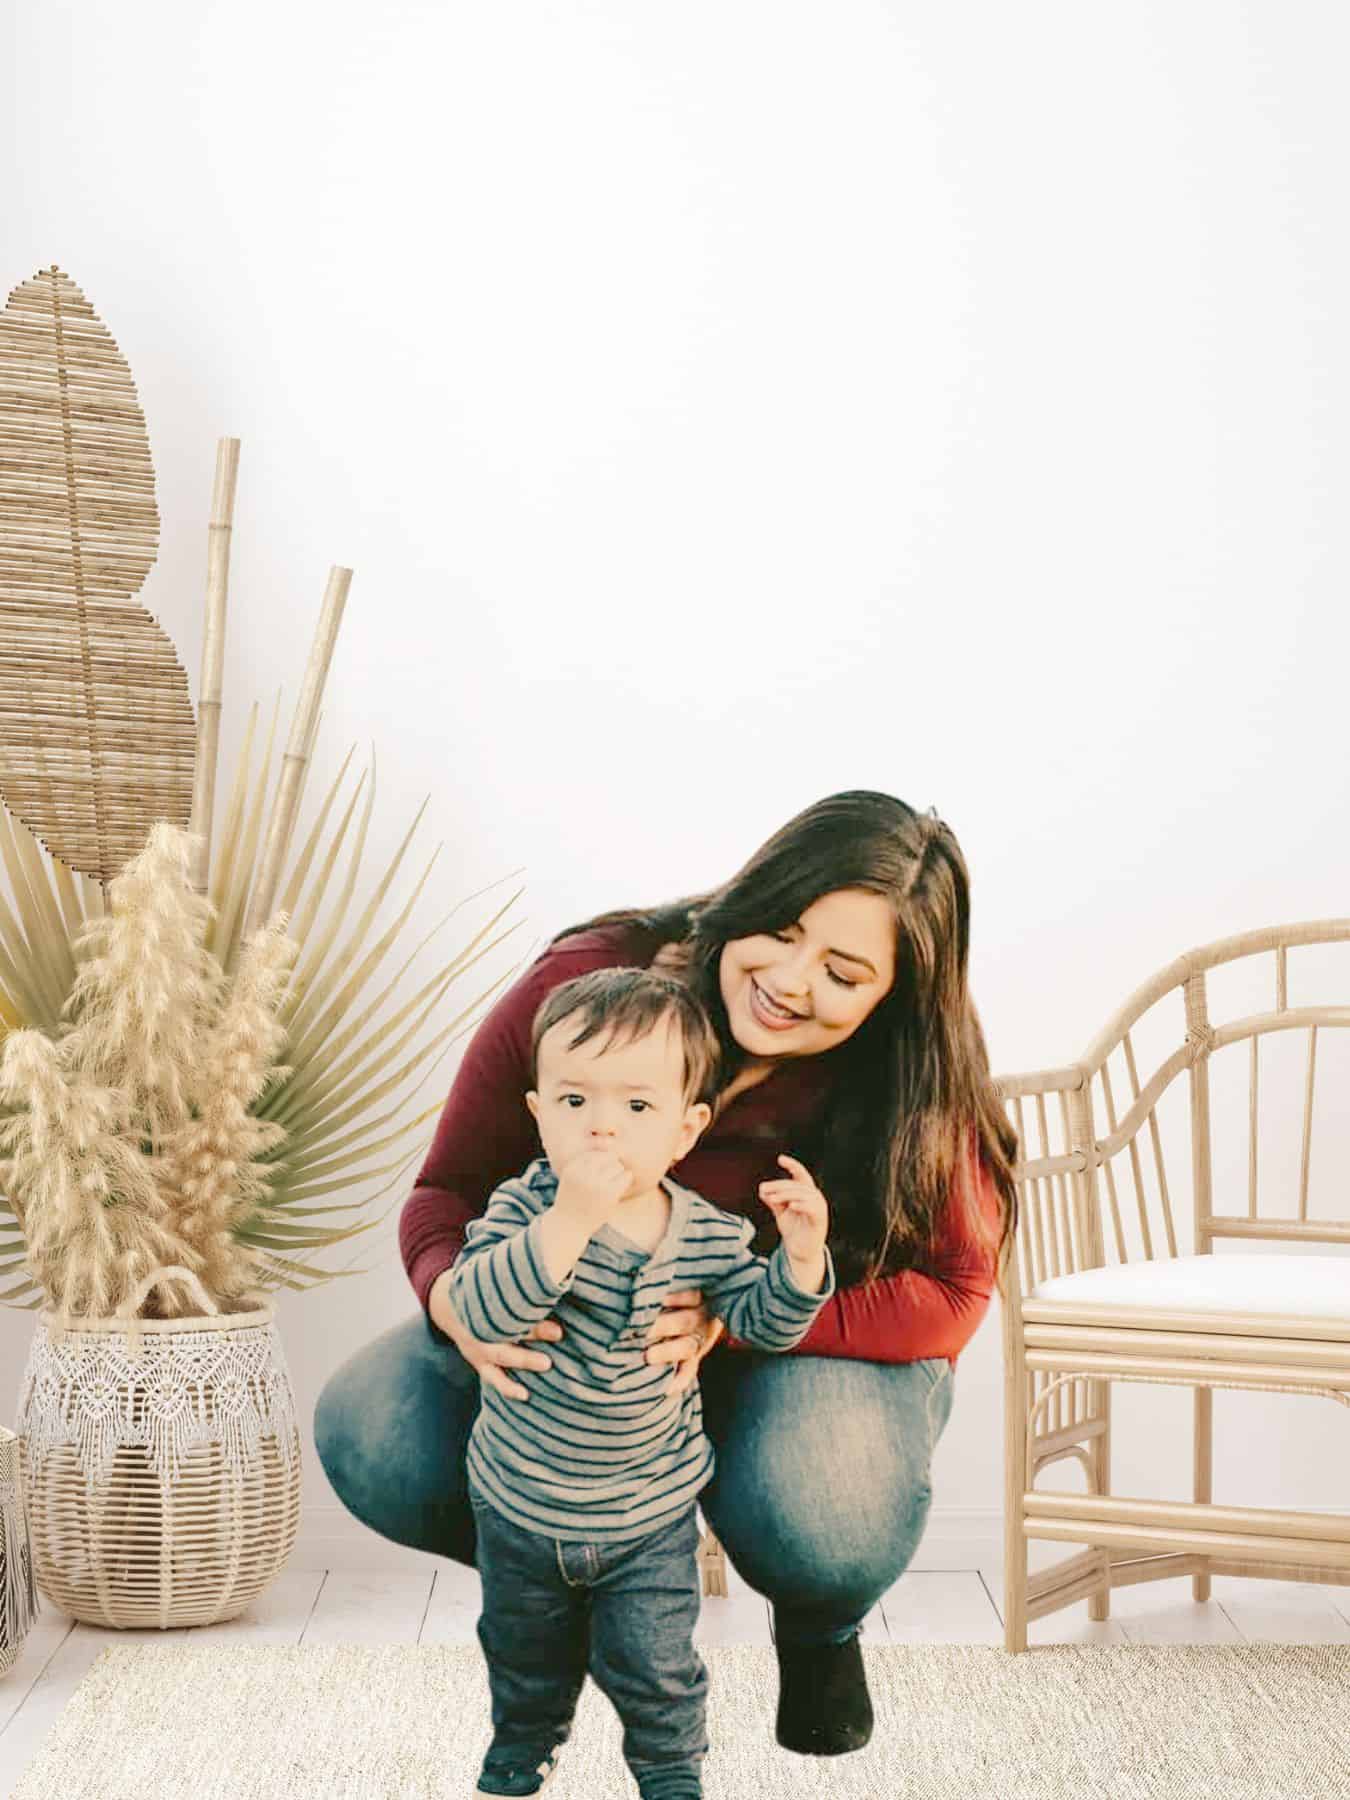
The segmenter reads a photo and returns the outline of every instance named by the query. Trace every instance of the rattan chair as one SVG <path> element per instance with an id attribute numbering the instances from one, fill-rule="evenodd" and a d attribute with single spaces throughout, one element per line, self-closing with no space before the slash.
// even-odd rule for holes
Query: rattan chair
<path id="1" fill-rule="evenodd" d="M 1212 1406 L 1215 1387 L 1323 1397 L 1350 1407 L 1350 1256 L 1309 1248 L 1350 1244 L 1350 1183 L 1344 1143 L 1320 1159 L 1328 1211 L 1309 1216 L 1318 1032 L 1350 1024 L 1350 1004 L 1326 1004 L 1329 992 L 1350 1001 L 1350 918 L 1273 927 L 1227 938 L 1180 957 L 1138 988 L 1072 1066 L 998 1078 L 998 1087 L 1019 1137 L 1019 1223 L 1000 1272 L 1005 1362 L 1005 1645 L 1011 1653 L 1026 1649 L 1028 1623 L 1085 1598 L 1091 1619 L 1107 1618 L 1111 1588 L 1189 1574 L 1195 1600 L 1207 1600 L 1213 1574 L 1350 1584 L 1350 1512 L 1320 1513 L 1212 1503 Z M 1194 1405 L 1193 1500 L 1178 1503 L 1111 1494 L 1110 1396 L 1116 1380 L 1190 1386 Z M 1180 1143 L 1172 1185 L 1189 1188 L 1192 1248 L 1179 1247 L 1165 1146 Z M 1073 1458 L 1086 1472 L 1086 1492 L 1038 1490 L 1038 1478 L 1054 1461 Z M 1030 1577 L 1027 1552 L 1032 1537 L 1085 1546 Z M 1350 1117 L 1350 1081 L 1341 1077 L 1317 1113 L 1319 1146 L 1328 1121 Z M 1274 1252 L 1212 1251 L 1216 1239 L 1269 1240 Z M 1245 1009 L 1217 1024 L 1224 987 L 1245 988 Z M 1325 1039 L 1324 1064 L 1350 1047 L 1350 1039 Z M 1327 1424 L 1350 1444 L 1350 1421 L 1342 1412 Z M 1136 1048 L 1153 1072 L 1141 1084 Z"/>

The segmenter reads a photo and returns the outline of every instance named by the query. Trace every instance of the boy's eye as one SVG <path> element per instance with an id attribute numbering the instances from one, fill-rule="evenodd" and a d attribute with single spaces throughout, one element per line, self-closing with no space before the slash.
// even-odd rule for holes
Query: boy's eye
<path id="1" fill-rule="evenodd" d="M 584 1104 L 584 1097 L 575 1093 L 569 1093 L 559 1096 L 561 1103 L 573 1110 L 572 1102 L 576 1102 L 578 1106 Z M 636 1098 L 629 1102 L 631 1106 L 644 1110 L 650 1110 L 651 1103 L 641 1099 Z"/>

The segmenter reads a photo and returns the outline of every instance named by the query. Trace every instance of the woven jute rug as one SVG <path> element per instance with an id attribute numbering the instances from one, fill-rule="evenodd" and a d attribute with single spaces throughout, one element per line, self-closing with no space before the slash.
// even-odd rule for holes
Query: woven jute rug
<path id="1" fill-rule="evenodd" d="M 1248 1646 L 1047 1646 L 1016 1656 L 983 1646 L 864 1647 L 876 1718 L 874 1740 L 865 1750 L 830 1759 L 797 1756 L 778 1747 L 771 1736 L 778 1681 L 773 1649 L 745 1646 L 703 1649 L 711 1676 L 706 1800 L 774 1800 L 820 1795 L 842 1800 L 1074 1800 L 1101 1795 L 1126 1800 L 1310 1800 L 1350 1794 L 1350 1646 L 1256 1644 Z M 103 1650 L 9 1800 L 468 1800 L 489 1735 L 488 1689 L 477 1646 L 134 1646 Z M 589 1680 L 546 1800 L 618 1800 L 637 1791 L 622 1761 L 620 1724 L 609 1703 Z"/>

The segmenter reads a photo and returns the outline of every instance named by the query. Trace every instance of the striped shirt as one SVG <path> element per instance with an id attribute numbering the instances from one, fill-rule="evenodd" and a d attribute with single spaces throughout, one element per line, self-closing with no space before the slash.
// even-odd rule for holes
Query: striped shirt
<path id="1" fill-rule="evenodd" d="M 485 1384 L 466 1456 L 468 1477 L 483 1499 L 523 1529 L 569 1541 L 615 1541 L 644 1536 L 687 1508 L 713 1475 L 715 1452 L 703 1429 L 698 1381 L 675 1396 L 665 1393 L 672 1367 L 645 1362 L 645 1337 L 669 1291 L 696 1287 L 734 1336 L 763 1351 L 788 1351 L 804 1337 L 822 1305 L 835 1292 L 835 1270 L 827 1248 L 824 1286 L 814 1295 L 798 1288 L 782 1244 L 765 1258 L 748 1248 L 754 1227 L 665 1176 L 661 1184 L 671 1203 L 667 1232 L 652 1252 L 639 1248 L 610 1221 L 599 1227 L 562 1283 L 552 1281 L 539 1247 L 539 1222 L 555 1197 L 559 1180 L 544 1156 L 493 1191 L 484 1215 L 471 1221 L 454 1268 L 450 1297 L 467 1330 L 487 1342 L 520 1339 L 534 1323 L 552 1315 L 564 1329 L 562 1340 L 539 1345 L 552 1359 L 548 1370 L 513 1369 L 510 1374 L 530 1391 L 529 1401 L 512 1400 Z"/>

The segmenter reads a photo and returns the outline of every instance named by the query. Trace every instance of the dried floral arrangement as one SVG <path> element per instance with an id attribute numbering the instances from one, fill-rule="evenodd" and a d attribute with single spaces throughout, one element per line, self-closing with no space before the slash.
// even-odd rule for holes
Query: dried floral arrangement
<path id="1" fill-rule="evenodd" d="M 442 1099 L 407 1117 L 407 1097 L 377 1113 L 412 1077 L 426 1078 L 518 962 L 420 1043 L 450 984 L 517 928 L 497 929 L 520 889 L 390 1017 L 378 1018 L 433 931 L 357 1015 L 355 1006 L 407 923 L 439 850 L 393 924 L 367 943 L 427 801 L 345 941 L 337 943 L 356 888 L 374 799 L 374 770 L 344 876 L 335 875 L 365 774 L 326 845 L 324 832 L 352 757 L 349 752 L 282 887 L 351 571 L 334 568 L 270 807 L 276 709 L 259 779 L 251 774 L 258 709 L 252 706 L 214 865 L 211 850 L 228 570 L 239 440 L 220 440 L 211 519 L 200 705 L 194 722 L 184 673 L 166 633 L 134 596 L 153 562 L 158 522 L 145 424 L 126 361 L 79 288 L 55 267 L 14 289 L 0 321 L 0 852 L 11 892 L 0 896 L 0 1257 L 0 1302 L 24 1309 L 50 1305 L 55 1323 L 118 1312 L 158 1270 L 134 1317 L 199 1316 L 203 1293 L 221 1313 L 251 1310 L 280 1285 L 303 1290 L 363 1269 L 321 1270 L 310 1257 L 379 1225 L 385 1216 L 335 1223 L 332 1216 L 368 1212 L 422 1153 L 421 1133 Z M 382 1188 L 357 1200 L 329 1198 L 389 1175 Z"/>
<path id="2" fill-rule="evenodd" d="M 111 914 L 87 922 L 76 943 L 77 975 L 67 1006 L 78 1019 L 54 1039 L 36 1027 L 10 1031 L 0 1049 L 0 1100 L 15 1110 L 0 1123 L 0 1181 L 25 1240 L 28 1269 L 53 1302 L 57 1317 L 110 1316 L 153 1267 L 192 1271 L 225 1312 L 256 1307 L 266 1296 L 254 1286 L 257 1251 L 234 1235 L 253 1223 L 270 1186 L 261 1158 L 286 1140 L 285 1129 L 250 1110 L 268 1086 L 294 1072 L 277 1061 L 286 1033 L 277 1020 L 277 1005 L 298 946 L 285 934 L 283 913 L 250 941 L 230 982 L 203 943 L 208 904 L 190 888 L 189 835 L 163 820 L 153 826 L 147 848 L 110 884 Z"/>

